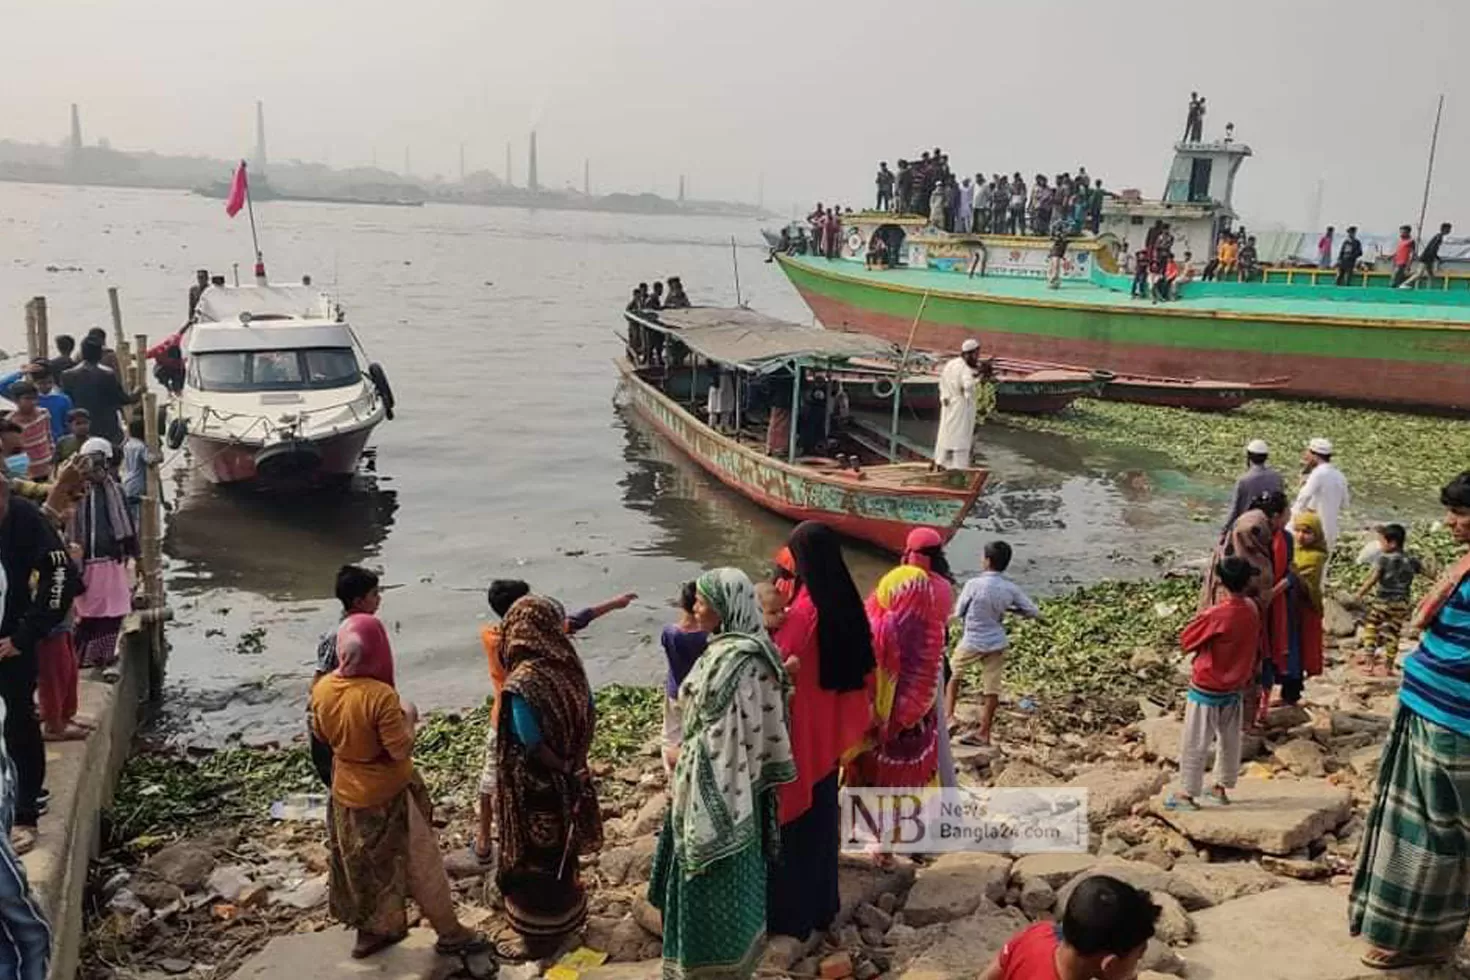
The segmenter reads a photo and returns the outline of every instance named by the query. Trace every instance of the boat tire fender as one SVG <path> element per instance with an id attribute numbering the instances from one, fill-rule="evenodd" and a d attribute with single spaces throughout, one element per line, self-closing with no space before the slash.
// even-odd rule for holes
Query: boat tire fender
<path id="1" fill-rule="evenodd" d="M 892 398 L 895 390 L 894 382 L 888 379 L 879 379 L 872 383 L 871 390 L 874 397 L 885 400 Z"/>
<path id="2" fill-rule="evenodd" d="M 182 418 L 175 418 L 169 422 L 166 431 L 166 442 L 169 450 L 177 450 L 182 446 L 187 435 L 187 421 Z"/>
<path id="3" fill-rule="evenodd" d="M 368 374 L 384 404 L 386 417 L 390 421 L 394 419 L 395 399 L 385 371 L 379 363 L 374 362 L 369 365 Z"/>

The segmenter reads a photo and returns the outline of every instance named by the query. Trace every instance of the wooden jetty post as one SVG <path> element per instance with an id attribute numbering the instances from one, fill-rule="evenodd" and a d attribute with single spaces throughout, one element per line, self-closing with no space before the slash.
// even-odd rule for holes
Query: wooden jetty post
<path id="1" fill-rule="evenodd" d="M 33 301 L 35 305 L 35 350 L 31 357 L 43 359 L 48 358 L 49 342 L 49 324 L 46 298 L 42 296 L 36 296 Z M 58 384 L 60 379 L 55 379 Z"/>

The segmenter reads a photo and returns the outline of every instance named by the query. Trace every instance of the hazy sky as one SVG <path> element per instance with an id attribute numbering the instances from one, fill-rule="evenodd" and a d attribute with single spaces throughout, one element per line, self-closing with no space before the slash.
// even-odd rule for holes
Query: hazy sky
<path id="1" fill-rule="evenodd" d="M 0 0 L 7 45 L 0 63 L 0 136 L 52 142 L 65 136 L 69 102 L 81 103 L 85 139 L 108 138 L 118 148 L 233 156 L 253 145 L 254 100 L 265 100 L 271 158 L 305 159 L 400 168 L 408 145 L 415 175 L 456 175 L 461 140 L 472 168 L 503 169 L 506 140 L 514 141 L 516 182 L 524 180 L 526 132 L 537 123 L 542 184 L 581 183 L 582 159 L 591 158 L 594 189 L 672 192 L 682 171 L 696 195 L 753 200 L 763 172 L 767 206 L 868 200 L 874 164 L 941 144 L 962 171 L 1058 172 L 1082 164 L 1113 188 L 1136 187 L 1158 196 L 1191 88 L 1208 96 L 1207 137 L 1230 120 L 1258 155 L 1242 169 L 1236 203 L 1252 222 L 1305 226 L 1319 178 L 1324 182 L 1322 221 L 1386 230 L 1417 215 L 1436 94 L 1447 95 L 1430 219 L 1470 223 L 1470 73 L 1464 69 L 1470 10 L 1467 0 L 1231 0 L 1224 2 L 1052 0 L 1046 4 L 961 0 L 914 4 L 860 0 L 519 0 L 237 0 Z"/>

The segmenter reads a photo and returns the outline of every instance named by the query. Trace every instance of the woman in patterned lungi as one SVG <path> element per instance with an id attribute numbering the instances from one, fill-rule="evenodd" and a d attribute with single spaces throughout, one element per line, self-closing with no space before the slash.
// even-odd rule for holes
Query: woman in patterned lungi
<path id="1" fill-rule="evenodd" d="M 566 613 L 557 601 L 533 593 L 515 601 L 502 622 L 502 654 L 506 670 L 497 735 L 496 821 L 501 831 L 496 874 L 510 926 L 495 936 L 496 955 L 505 960 L 523 960 L 553 955 L 585 922 L 588 903 L 579 868 L 579 854 L 600 849 L 603 840 L 600 804 L 586 764 L 596 722 L 588 677 L 566 631 Z"/>
<path id="2" fill-rule="evenodd" d="M 334 917 L 358 932 L 351 956 L 362 959 L 404 939 L 408 931 L 405 903 L 410 895 L 438 934 L 437 950 L 446 956 L 488 951 L 488 943 L 459 922 L 431 823 L 431 807 L 424 784 L 411 760 L 416 712 L 401 701 L 394 687 L 393 661 L 386 630 L 377 616 L 359 611 L 342 620 L 337 636 L 338 667 L 312 686 L 309 708 L 313 730 L 334 751 L 328 824 L 330 909 Z"/>
<path id="3" fill-rule="evenodd" d="M 66 539 L 79 545 L 83 553 L 83 578 L 85 590 L 74 602 L 73 611 L 76 618 L 75 647 L 82 667 L 111 667 L 117 659 L 117 639 L 124 618 L 131 610 L 131 576 L 127 562 L 139 556 L 138 537 L 121 488 L 111 472 L 112 445 L 103 438 L 91 438 L 80 447 L 78 465 L 86 477 L 86 490 L 74 512 L 66 532 Z"/>
<path id="4" fill-rule="evenodd" d="M 1465 555 L 1445 573 L 1417 609 L 1413 624 L 1422 631 L 1419 647 L 1405 660 L 1398 709 L 1381 760 L 1374 803 L 1369 815 L 1351 893 L 1349 929 L 1369 942 L 1362 962 L 1374 968 L 1387 969 L 1448 960 L 1463 940 L 1470 917 L 1470 722 L 1470 555 Z M 1448 510 L 1446 524 L 1459 544 L 1470 544 L 1470 471 L 1464 471 L 1443 489 L 1440 500 Z"/>
<path id="5" fill-rule="evenodd" d="M 777 786 L 796 779 L 787 726 L 787 703 L 791 685 L 778 652 L 764 627 L 751 580 L 740 570 L 725 568 L 704 574 L 696 583 L 695 620 L 713 638 L 679 689 L 684 735 L 673 778 L 672 801 L 655 858 L 648 897 L 662 911 L 665 978 L 745 978 L 754 973 L 766 932 L 767 861 L 777 856 Z"/>

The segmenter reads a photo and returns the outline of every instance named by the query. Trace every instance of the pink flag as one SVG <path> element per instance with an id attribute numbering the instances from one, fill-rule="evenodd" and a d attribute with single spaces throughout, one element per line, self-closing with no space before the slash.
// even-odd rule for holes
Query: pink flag
<path id="1" fill-rule="evenodd" d="M 233 179 L 225 207 L 227 215 L 232 218 L 245 206 L 248 189 L 248 184 L 245 161 L 241 160 Z"/>

